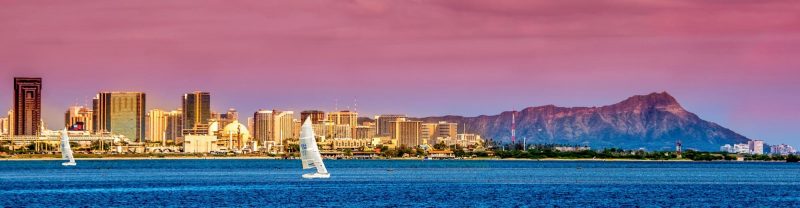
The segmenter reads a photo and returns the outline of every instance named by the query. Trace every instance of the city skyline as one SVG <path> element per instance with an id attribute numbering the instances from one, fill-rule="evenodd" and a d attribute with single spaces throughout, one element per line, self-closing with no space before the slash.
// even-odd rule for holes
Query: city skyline
<path id="1" fill-rule="evenodd" d="M 89 1 L 85 2 L 49 2 L 53 7 L 44 7 L 36 2 L 18 2 L 0 7 L 0 13 L 15 17 L 15 21 L 0 22 L 7 32 L 0 33 L 0 72 L 0 80 L 10 80 L 16 76 L 43 77 L 42 115 L 50 129 L 63 122 L 63 113 L 71 104 L 90 105 L 91 98 L 99 91 L 141 91 L 148 94 L 148 109 L 178 110 L 182 94 L 200 90 L 214 95 L 213 111 L 222 112 L 228 108 L 235 108 L 247 115 L 260 109 L 333 111 L 338 100 L 339 110 L 358 104 L 359 115 L 404 114 L 414 117 L 452 114 L 474 116 L 549 104 L 561 106 L 599 106 L 611 104 L 630 95 L 666 91 L 677 97 L 683 106 L 707 120 L 718 123 L 751 138 L 798 146 L 796 124 L 800 122 L 800 98 L 796 97 L 799 61 L 793 58 L 799 51 L 797 3 L 790 1 L 734 1 L 723 3 L 707 1 L 637 2 L 615 3 L 611 1 L 542 2 L 514 1 L 488 4 L 480 1 L 440 1 L 401 3 L 386 1 L 324 1 L 318 4 L 276 1 L 239 3 L 177 1 L 123 4 Z M 0 109 L 11 109 L 11 95 L 1 93 Z M 10 84 L 0 85 L 0 92 L 13 92 Z M 416 11 L 416 19 L 405 11 Z"/>

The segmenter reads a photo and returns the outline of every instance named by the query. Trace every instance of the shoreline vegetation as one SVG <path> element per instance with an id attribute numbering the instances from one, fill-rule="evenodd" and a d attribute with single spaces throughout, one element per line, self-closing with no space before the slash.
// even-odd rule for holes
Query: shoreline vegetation
<path id="1" fill-rule="evenodd" d="M 548 159 L 590 159 L 613 160 L 618 159 L 640 161 L 670 161 L 674 160 L 687 161 L 775 161 L 796 162 L 800 161 L 800 157 L 796 155 L 771 155 L 737 154 L 725 152 L 704 152 L 688 150 L 679 154 L 675 152 L 667 151 L 655 151 L 649 152 L 642 150 L 627 150 L 612 148 L 599 151 L 588 150 L 563 152 L 550 149 L 529 149 L 524 151 L 518 150 L 496 151 L 495 156 L 502 158 Z"/>
<path id="2" fill-rule="evenodd" d="M 502 161 L 584 161 L 607 162 L 698 162 L 721 161 L 758 162 L 797 162 L 800 158 L 794 155 L 783 156 L 777 155 L 772 156 L 766 155 L 739 155 L 720 152 L 701 152 L 687 151 L 680 158 L 673 152 L 618 151 L 610 149 L 598 152 L 588 150 L 576 152 L 543 151 L 536 149 L 524 151 L 519 150 L 507 151 L 495 151 L 493 156 L 488 156 L 485 152 L 474 154 L 470 157 L 459 157 L 452 159 L 442 159 L 446 160 Z M 297 159 L 296 157 L 282 157 L 260 154 L 221 155 L 205 154 L 170 154 L 155 153 L 151 154 L 75 154 L 76 160 L 206 160 L 220 160 L 231 159 L 235 160 L 254 159 L 274 160 Z M 63 160 L 60 155 L 52 154 L 21 154 L 0 156 L 0 161 L 58 161 Z M 325 158 L 335 160 L 426 160 L 426 157 L 379 157 L 367 159 L 359 158 Z"/>
<path id="3" fill-rule="evenodd" d="M 357 156 L 349 148 L 337 155 L 325 157 L 327 159 L 363 160 L 502 160 L 541 161 L 699 161 L 758 161 L 799 162 L 800 158 L 796 155 L 739 154 L 724 152 L 705 152 L 693 150 L 687 150 L 682 152 L 666 151 L 625 150 L 618 148 L 607 148 L 600 150 L 592 150 L 587 147 L 552 144 L 545 144 L 529 145 L 529 149 L 523 150 L 523 145 L 512 145 L 490 148 L 489 150 L 465 148 L 457 145 L 449 146 L 442 144 L 435 144 L 432 149 L 412 148 L 402 146 L 396 149 L 390 149 L 382 145 L 374 152 L 359 152 Z M 295 159 L 299 157 L 299 147 L 295 145 L 289 147 L 289 153 L 279 155 L 260 153 L 136 153 L 111 154 L 84 152 L 78 152 L 74 155 L 77 160 L 137 160 L 160 159 Z M 62 160 L 61 155 L 54 152 L 45 153 L 32 151 L 28 150 L 8 151 L 0 151 L 0 161 L 25 160 Z M 365 153 L 370 156 L 364 157 Z"/>

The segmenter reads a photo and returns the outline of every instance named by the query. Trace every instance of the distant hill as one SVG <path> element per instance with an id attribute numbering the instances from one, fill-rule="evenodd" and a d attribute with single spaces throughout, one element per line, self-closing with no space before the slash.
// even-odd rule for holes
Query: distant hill
<path id="1" fill-rule="evenodd" d="M 719 150 L 720 145 L 736 143 L 746 143 L 749 139 L 717 124 L 700 119 L 697 115 L 687 111 L 667 92 L 633 96 L 616 104 L 600 107 L 578 107 L 566 108 L 551 105 L 527 108 L 517 113 L 517 138 L 520 142 L 526 136 L 529 143 L 587 144 L 594 148 L 614 147 L 629 149 L 645 148 L 649 150 L 674 150 L 676 140 L 681 140 L 684 148 L 713 151 Z M 468 132 L 480 134 L 485 137 L 504 143 L 510 142 L 511 111 L 506 111 L 499 115 L 471 117 L 455 116 L 429 117 L 418 119 L 428 122 L 446 121 L 460 123 L 459 132 L 465 123 Z"/>

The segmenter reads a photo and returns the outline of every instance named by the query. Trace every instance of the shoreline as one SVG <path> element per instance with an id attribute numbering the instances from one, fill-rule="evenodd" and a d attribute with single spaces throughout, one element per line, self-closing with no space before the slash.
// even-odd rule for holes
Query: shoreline
<path id="1" fill-rule="evenodd" d="M 124 160 L 298 160 L 296 159 L 285 159 L 281 157 L 270 157 L 266 156 L 262 157 L 254 156 L 243 156 L 215 157 L 213 156 L 207 157 L 177 156 L 179 157 L 97 157 L 75 158 L 76 161 L 87 161 L 96 160 L 101 161 Z M 539 162 L 562 161 L 606 162 L 707 162 L 705 161 L 694 161 L 686 159 L 682 160 L 648 160 L 626 159 L 589 159 L 579 158 L 575 159 L 553 158 L 534 159 L 520 158 L 469 158 L 465 159 L 447 159 L 441 160 L 435 159 L 427 161 L 510 161 Z M 65 159 L 57 158 L 0 158 L 0 162 L 5 161 L 60 161 Z M 372 159 L 337 159 L 340 160 L 395 160 L 401 161 L 414 160 L 426 161 L 421 158 L 376 158 Z M 336 159 L 325 159 L 328 160 L 338 160 Z"/>

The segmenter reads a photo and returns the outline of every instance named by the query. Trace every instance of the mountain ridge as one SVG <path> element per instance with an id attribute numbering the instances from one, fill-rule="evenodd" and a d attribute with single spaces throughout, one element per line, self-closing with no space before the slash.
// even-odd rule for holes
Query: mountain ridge
<path id="1" fill-rule="evenodd" d="M 681 141 L 684 148 L 710 151 L 719 149 L 720 145 L 746 142 L 750 139 L 715 123 L 703 120 L 696 115 L 684 109 L 677 100 L 667 92 L 656 92 L 645 95 L 634 95 L 618 103 L 597 107 L 560 107 L 553 105 L 548 105 L 525 108 L 517 112 L 517 140 L 527 137 L 528 144 L 538 143 L 587 144 L 595 148 L 613 147 L 631 149 L 644 148 L 650 150 L 663 150 L 674 149 L 676 141 Z M 496 115 L 483 115 L 472 117 L 453 115 L 427 117 L 414 119 L 426 122 L 445 121 L 459 123 L 459 132 L 463 132 L 465 124 L 468 133 L 476 133 L 501 143 L 510 143 L 511 111 L 504 111 Z"/>

